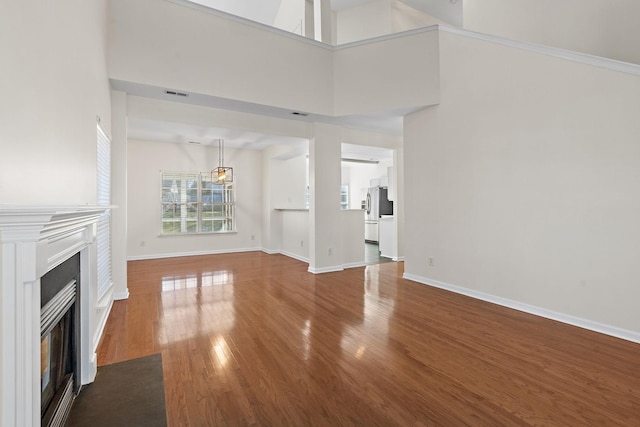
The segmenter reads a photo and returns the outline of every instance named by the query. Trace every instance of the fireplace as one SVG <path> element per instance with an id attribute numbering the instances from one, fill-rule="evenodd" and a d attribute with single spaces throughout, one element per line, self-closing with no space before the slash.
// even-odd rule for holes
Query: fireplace
<path id="1" fill-rule="evenodd" d="M 46 274 L 41 278 L 40 357 L 41 407 L 42 426 L 62 426 L 68 415 L 74 398 L 80 387 L 78 373 L 80 372 L 78 352 L 80 347 L 79 320 L 79 312 L 76 308 L 77 295 L 80 288 L 80 254 L 78 253 Z"/>
<path id="2" fill-rule="evenodd" d="M 95 237 L 96 223 L 106 208 L 93 206 L 64 207 L 0 205 L 0 344 L 0 427 L 33 427 L 43 425 L 62 425 L 71 401 L 81 385 L 91 383 L 95 377 L 97 366 L 95 350 L 99 333 L 96 319 L 97 305 L 97 279 Z"/>

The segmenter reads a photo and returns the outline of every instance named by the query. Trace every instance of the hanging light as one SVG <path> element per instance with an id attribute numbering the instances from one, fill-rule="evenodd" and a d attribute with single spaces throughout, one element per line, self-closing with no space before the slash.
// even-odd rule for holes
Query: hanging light
<path id="1" fill-rule="evenodd" d="M 218 139 L 219 157 L 219 167 L 215 168 L 211 172 L 211 182 L 215 184 L 221 184 L 233 181 L 233 168 L 224 166 L 224 139 Z"/>

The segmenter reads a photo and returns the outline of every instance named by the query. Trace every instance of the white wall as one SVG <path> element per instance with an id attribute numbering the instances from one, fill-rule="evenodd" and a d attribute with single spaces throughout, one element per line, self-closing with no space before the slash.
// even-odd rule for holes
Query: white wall
<path id="1" fill-rule="evenodd" d="M 282 247 L 280 252 L 288 256 L 305 262 L 309 262 L 309 210 L 285 210 L 279 212 L 280 218 L 282 222 Z"/>
<path id="2" fill-rule="evenodd" d="M 640 236 L 640 199 L 635 196 L 640 189 L 640 102 L 640 77 L 559 59 L 444 32 L 440 34 L 441 58 L 442 104 L 410 115 L 405 120 L 405 257 L 405 273 L 437 283 L 452 285 L 483 294 L 513 301 L 610 327 L 639 333 L 637 302 L 640 298 L 640 266 L 636 258 Z M 427 257 L 434 257 L 434 267 L 427 265 Z"/>
<path id="3" fill-rule="evenodd" d="M 218 147 L 196 146 L 192 145 L 129 140 L 128 145 L 128 240 L 127 251 L 129 259 L 150 258 L 171 255 L 224 252 L 250 250 L 257 250 L 261 247 L 262 197 L 261 186 L 262 178 L 261 153 L 257 151 L 225 149 L 225 163 L 234 168 L 234 186 L 236 193 L 236 219 L 237 233 L 172 236 L 160 236 L 161 225 L 160 220 L 161 209 L 160 170 L 206 172 L 218 164 Z"/>
<path id="4" fill-rule="evenodd" d="M 290 159 L 271 159 L 272 165 L 272 174 L 270 178 L 270 190 L 273 195 L 273 208 L 302 209 L 306 209 L 306 190 L 308 178 L 307 175 L 307 156 L 306 153 Z"/>
<path id="5" fill-rule="evenodd" d="M 54 3 L 26 0 L 18 2 L 3 2 L 0 11 L 0 42 L 2 77 L 0 81 L 0 90 L 3 95 L 0 105 L 0 199 L 3 203 L 44 204 L 96 204 L 96 116 L 100 116 L 104 127 L 110 132 L 110 94 L 106 71 L 106 1 L 83 1 L 79 0 Z"/>
<path id="6" fill-rule="evenodd" d="M 445 21 L 415 9 L 403 2 L 398 0 L 392 0 L 391 21 L 391 29 L 393 33 L 439 24 L 447 24 Z M 417 0 L 421 2 L 425 0 Z"/>
<path id="7" fill-rule="evenodd" d="M 336 116 L 388 111 L 409 110 L 421 106 L 433 105 L 439 103 L 438 32 L 434 30 L 379 41 L 336 48 L 334 59 L 334 82 L 333 86 L 335 107 Z"/>
<path id="8" fill-rule="evenodd" d="M 112 0 L 109 4 L 112 17 L 110 31 L 109 76 L 118 81 L 140 83 L 159 88 L 170 88 L 228 99 L 330 116 L 413 110 L 438 103 L 437 32 L 407 35 L 391 40 L 338 49 L 278 31 L 232 20 L 169 2 Z"/>
<path id="9" fill-rule="evenodd" d="M 341 212 L 341 223 L 343 240 L 342 245 L 342 261 L 343 267 L 348 268 L 361 266 L 365 265 L 365 260 L 364 230 L 364 226 L 363 215 L 361 211 L 346 210 Z"/>
<path id="10" fill-rule="evenodd" d="M 419 10 L 415 9 L 399 0 L 375 0 L 352 7 L 340 10 L 336 14 L 336 35 L 337 45 L 370 39 L 376 37 L 427 26 L 444 23 L 445 22 Z"/>
<path id="11" fill-rule="evenodd" d="M 306 0 L 281 0 L 279 9 L 274 21 L 273 26 L 305 37 L 305 31 L 306 27 L 305 18 L 306 9 L 305 7 Z"/>
<path id="12" fill-rule="evenodd" d="M 109 4 L 112 18 L 110 31 L 109 74 L 111 78 L 261 104 L 331 115 L 333 107 L 331 88 L 332 74 L 331 49 L 272 30 L 268 30 L 166 1 L 146 0 L 111 0 Z"/>
<path id="13" fill-rule="evenodd" d="M 353 7 L 341 10 L 336 13 L 337 35 L 336 45 L 338 45 L 368 39 L 382 35 L 390 34 L 392 32 L 391 17 L 391 0 L 376 0 Z"/>
<path id="14" fill-rule="evenodd" d="M 640 64 L 640 51 L 637 44 L 640 39 L 640 26 L 637 21 L 640 14 L 640 3 L 636 0 L 614 0 L 608 1 L 594 0 L 464 0 L 463 6 L 464 16 L 464 28 L 469 30 L 571 50 L 633 63 Z"/>

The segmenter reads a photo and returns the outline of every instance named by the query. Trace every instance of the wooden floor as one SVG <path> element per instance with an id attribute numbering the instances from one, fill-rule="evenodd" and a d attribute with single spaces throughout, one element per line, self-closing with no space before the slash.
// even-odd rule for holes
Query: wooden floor
<path id="1" fill-rule="evenodd" d="M 584 426 L 640 426 L 640 345 L 515 311 L 402 279 L 402 263 L 389 263 L 317 275 L 307 273 L 307 265 L 286 256 L 248 253 L 129 262 L 129 300 L 115 302 L 97 355 L 102 365 L 162 352 L 168 423 L 172 426 L 279 425 L 305 426 L 376 425 L 480 426 L 529 425 Z"/>

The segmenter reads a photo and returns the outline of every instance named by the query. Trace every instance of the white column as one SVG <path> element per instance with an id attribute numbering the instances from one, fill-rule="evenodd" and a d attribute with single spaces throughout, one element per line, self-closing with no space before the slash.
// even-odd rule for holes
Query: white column
<path id="1" fill-rule="evenodd" d="M 113 299 L 128 299 L 127 274 L 127 143 L 127 118 L 126 93 L 117 91 L 111 91 L 112 118 L 111 129 L 112 134 L 111 149 L 111 193 L 112 204 L 118 207 L 111 212 L 112 278 L 114 285 Z"/>
<path id="2" fill-rule="evenodd" d="M 330 0 L 314 0 L 314 32 L 316 40 L 329 44 L 333 44 L 332 35 L 332 17 L 331 4 Z"/>
<path id="3" fill-rule="evenodd" d="M 342 270 L 342 222 L 340 204 L 341 166 L 341 131 L 339 127 L 324 124 L 314 123 L 314 135 L 310 142 L 309 157 L 310 202 L 309 217 L 310 234 L 309 239 L 309 272 L 318 273 Z"/>

